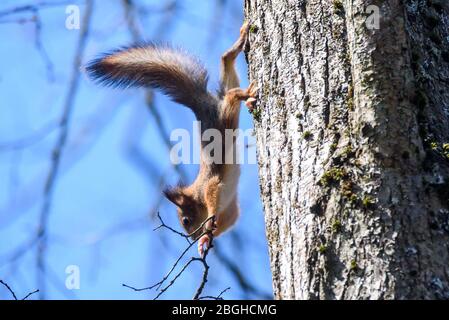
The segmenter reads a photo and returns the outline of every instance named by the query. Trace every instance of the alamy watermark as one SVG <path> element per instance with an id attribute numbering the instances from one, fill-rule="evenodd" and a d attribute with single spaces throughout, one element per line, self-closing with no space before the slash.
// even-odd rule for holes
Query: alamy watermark
<path id="1" fill-rule="evenodd" d="M 67 275 L 65 283 L 66 288 L 70 290 L 76 290 L 80 289 L 80 270 L 79 266 L 75 265 L 68 265 L 65 270 L 65 272 Z"/>
<path id="2" fill-rule="evenodd" d="M 198 164 L 202 161 L 208 164 L 257 164 L 255 148 L 247 146 L 252 146 L 255 139 L 253 135 L 253 129 L 244 130 L 240 129 L 226 129 L 223 131 L 213 128 L 206 129 L 201 131 L 201 121 L 194 121 L 192 126 L 193 138 L 188 130 L 180 128 L 172 131 L 170 137 L 170 141 L 175 142 L 170 151 L 170 159 L 173 164 Z"/>
<path id="3" fill-rule="evenodd" d="M 380 9 L 378 6 L 374 5 L 369 5 L 371 6 L 366 7 L 365 13 L 369 14 L 366 18 L 365 23 L 366 27 L 371 30 L 375 29 L 378 30 L 380 29 Z"/>
<path id="4" fill-rule="evenodd" d="M 65 22 L 65 27 L 69 30 L 79 30 L 80 28 L 80 9 L 78 5 L 68 5 L 66 8 L 65 12 L 67 16 Z"/>

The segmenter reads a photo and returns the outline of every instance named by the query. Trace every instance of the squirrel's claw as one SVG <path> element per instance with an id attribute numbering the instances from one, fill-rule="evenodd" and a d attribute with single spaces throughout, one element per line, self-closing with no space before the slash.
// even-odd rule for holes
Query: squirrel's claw
<path id="1" fill-rule="evenodd" d="M 255 82 L 253 80 L 247 89 L 247 92 L 249 97 L 245 102 L 245 104 L 251 112 L 253 108 L 254 108 L 257 101 L 256 97 L 257 95 L 258 89 L 256 86 Z"/>
<path id="2" fill-rule="evenodd" d="M 210 245 L 211 239 L 209 234 L 204 234 L 198 241 L 198 252 L 201 257 L 204 257 L 204 253 L 206 249 L 208 249 Z"/>
<path id="3" fill-rule="evenodd" d="M 215 231 L 217 228 L 217 222 L 215 218 L 212 222 L 212 229 L 211 227 L 212 231 Z"/>
<path id="4" fill-rule="evenodd" d="M 254 97 L 257 93 L 257 89 L 255 81 L 252 81 L 248 87 L 247 90 L 249 96 Z"/>
<path id="5" fill-rule="evenodd" d="M 245 102 L 245 104 L 248 108 L 251 112 L 254 107 L 255 107 L 255 103 L 258 101 L 254 98 L 248 98 Z"/>

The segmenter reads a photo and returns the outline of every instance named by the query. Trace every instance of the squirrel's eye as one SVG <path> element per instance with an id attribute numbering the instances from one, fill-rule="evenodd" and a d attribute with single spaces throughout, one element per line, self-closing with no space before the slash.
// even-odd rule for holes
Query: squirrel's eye
<path id="1" fill-rule="evenodd" d="M 190 222 L 189 218 L 185 217 L 183 217 L 182 220 L 182 224 L 185 226 L 189 225 Z"/>

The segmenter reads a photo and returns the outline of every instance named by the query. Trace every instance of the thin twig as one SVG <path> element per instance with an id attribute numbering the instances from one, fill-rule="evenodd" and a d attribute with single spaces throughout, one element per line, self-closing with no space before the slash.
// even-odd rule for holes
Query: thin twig
<path id="1" fill-rule="evenodd" d="M 0 279 L 0 284 L 1 284 L 7 288 L 7 289 L 11 294 L 13 296 L 14 300 L 18 300 L 18 299 L 15 293 L 12 289 L 7 283 Z M 39 292 L 39 289 L 36 290 L 31 292 L 30 292 L 24 296 L 21 300 L 25 300 L 35 293 Z"/>
<path id="2" fill-rule="evenodd" d="M 0 280 L 0 283 L 6 287 L 9 292 L 10 292 L 14 299 L 14 300 L 18 300 L 16 295 L 15 293 L 10 287 L 7 283 L 2 280 Z"/>
<path id="3" fill-rule="evenodd" d="M 131 287 L 131 286 L 125 284 L 121 284 L 125 287 L 131 288 L 135 291 L 141 291 L 150 290 L 156 288 L 158 291 L 163 284 L 170 276 L 176 268 L 179 263 L 181 260 L 194 244 L 196 244 L 199 239 L 204 235 L 205 235 L 210 232 L 209 231 L 205 231 L 207 232 L 202 233 L 197 239 L 192 242 L 189 242 L 189 245 L 185 248 L 181 254 L 174 263 L 168 273 L 158 282 L 148 287 L 140 288 Z M 187 234 L 183 234 L 173 229 L 174 228 L 163 226 L 165 227 L 169 230 L 183 237 L 188 237 L 188 235 Z M 212 218 L 210 217 L 201 225 L 203 225 Z M 185 268 L 186 266 L 182 267 Z"/>
<path id="4" fill-rule="evenodd" d="M 184 272 L 192 262 L 200 262 L 203 266 L 203 276 L 193 298 L 195 300 L 199 300 L 206 284 L 208 280 L 209 266 L 206 260 L 210 249 L 213 247 L 213 239 L 212 230 L 205 230 L 203 233 L 196 237 L 194 241 L 188 241 L 188 245 L 174 263 L 166 275 L 158 282 L 148 287 L 140 288 L 133 287 L 126 284 L 121 285 L 125 287 L 137 291 L 141 291 L 150 290 L 155 288 L 159 291 L 154 300 L 156 300 L 171 287 Z M 192 257 L 182 266 L 180 270 L 169 282 L 165 287 L 161 287 L 170 277 L 178 265 L 181 260 L 194 244 L 198 242 L 204 235 L 209 235 L 210 239 L 209 245 L 206 248 L 202 257 Z M 214 225 L 215 219 L 215 215 L 211 216 L 204 220 L 196 230 L 189 234 L 182 233 L 165 224 L 158 211 L 157 215 L 162 224 L 154 229 L 166 228 L 177 235 L 187 239 L 198 233 L 211 220 Z M 220 299 L 222 293 L 223 293 L 229 289 L 225 289 L 219 296 L 214 298 Z M 209 298 L 212 296 L 206 296 Z"/>
<path id="5" fill-rule="evenodd" d="M 157 215 L 160 221 L 161 221 L 161 225 L 160 225 L 154 229 L 154 231 L 159 229 L 163 227 L 166 228 L 182 237 L 186 238 L 187 240 L 192 237 L 205 227 L 204 226 L 211 220 L 216 218 L 214 217 L 216 216 L 211 216 L 204 220 L 199 227 L 192 232 L 188 234 L 187 234 L 180 232 L 165 224 L 161 217 L 159 212 L 158 211 Z"/>
<path id="6" fill-rule="evenodd" d="M 29 293 L 23 298 L 20 300 L 25 300 L 32 295 L 39 292 L 39 289 L 38 289 L 34 291 Z"/>
<path id="7" fill-rule="evenodd" d="M 212 239 L 213 241 L 212 237 L 210 241 L 210 246 L 206 249 L 203 257 L 198 259 L 203 265 L 204 268 L 203 273 L 202 279 L 198 288 L 193 298 L 193 300 L 198 300 L 201 295 L 208 280 L 209 266 L 207 263 L 206 258 L 210 248 L 212 248 Z"/>
<path id="8" fill-rule="evenodd" d="M 71 140 L 69 145 L 66 146 L 66 152 L 58 174 L 60 179 L 63 174 L 67 174 L 80 159 L 93 147 L 95 142 L 101 135 L 106 126 L 118 112 L 120 106 L 128 97 L 117 94 L 100 103 L 90 115 L 86 117 L 86 121 L 78 127 Z M 15 199 L 9 199 L 7 203 L 0 209 L 0 231 L 4 229 L 16 221 L 29 211 L 30 208 L 40 203 L 41 197 L 35 190 L 39 188 L 43 181 L 46 177 L 46 173 L 38 172 L 19 192 Z M 0 267 L 3 260 L 0 256 Z M 14 211 L 14 215 L 7 214 Z M 56 123 L 56 130 L 58 127 L 58 123 Z M 32 238 L 37 238 L 34 234 Z"/>
<path id="9" fill-rule="evenodd" d="M 232 288 L 230 287 L 228 287 L 226 288 L 220 292 L 218 296 L 203 296 L 198 298 L 198 300 L 212 299 L 213 300 L 223 300 L 222 295 L 226 292 Z"/>
<path id="10" fill-rule="evenodd" d="M 159 212 L 157 212 L 157 216 L 161 223 L 160 225 L 153 229 L 153 231 L 155 231 L 161 228 L 165 228 L 180 236 L 184 238 L 188 241 L 189 245 L 191 243 L 189 239 L 189 236 L 181 232 L 180 232 L 165 224 Z"/>
<path id="11" fill-rule="evenodd" d="M 57 6 L 60 6 L 74 4 L 74 0 L 69 0 L 71 1 L 61 1 L 57 2 L 53 1 L 54 2 L 43 1 L 35 4 L 31 4 L 19 6 L 0 11 L 0 17 L 26 12 L 33 12 L 33 13 L 39 10 L 40 10 Z"/>
<path id="12" fill-rule="evenodd" d="M 158 291 L 161 286 L 168 278 L 175 269 L 179 262 L 195 243 L 203 236 L 209 233 L 211 231 L 205 231 L 200 235 L 192 242 L 188 239 L 204 228 L 205 225 L 210 221 L 215 219 L 215 216 L 208 217 L 205 221 L 203 221 L 199 227 L 190 234 L 186 234 L 179 232 L 168 226 L 164 223 L 158 211 L 158 216 L 162 224 L 157 228 L 155 230 L 161 227 L 164 227 L 178 235 L 188 240 L 189 245 L 187 247 L 178 258 L 175 262 L 170 270 L 164 277 L 161 281 L 148 288 L 153 289 L 155 286 Z M 207 254 L 208 250 L 206 250 L 205 255 Z"/>
<path id="13" fill-rule="evenodd" d="M 47 245 L 46 236 L 48 232 L 47 228 L 49 216 L 51 209 L 53 192 L 55 185 L 61 160 L 61 156 L 64 150 L 69 132 L 69 127 L 75 99 L 79 84 L 80 76 L 80 68 L 84 51 L 87 41 L 88 33 L 90 26 L 93 4 L 92 0 L 86 0 L 86 8 L 75 55 L 72 67 L 72 72 L 67 95 L 65 99 L 63 110 L 59 124 L 60 128 L 58 139 L 53 149 L 51 166 L 47 177 L 44 192 L 44 200 L 40 212 L 39 224 L 37 232 L 39 239 L 38 249 L 36 259 L 36 264 L 40 272 L 37 273 L 41 299 L 45 298 L 45 282 L 41 280 L 41 274 L 45 274 L 45 260 Z"/>
<path id="14" fill-rule="evenodd" d="M 34 23 L 35 29 L 35 46 L 40 55 L 43 60 L 46 67 L 47 73 L 47 77 L 49 81 L 54 81 L 55 76 L 54 73 L 54 68 L 53 63 L 50 58 L 47 52 L 42 43 L 41 39 L 42 23 L 38 10 L 36 10 L 35 13 L 35 19 Z"/>
<path id="15" fill-rule="evenodd" d="M 169 284 L 163 288 L 162 288 L 158 294 L 153 300 L 157 300 L 163 293 L 169 289 L 184 272 L 191 263 L 195 261 L 201 261 L 201 259 L 199 258 L 192 257 L 182 268 L 175 277 L 171 280 Z"/>
<path id="16" fill-rule="evenodd" d="M 14 250 L 11 254 L 4 257 L 0 257 L 0 267 L 1 267 L 6 264 L 13 263 L 18 260 L 23 256 L 33 247 L 37 244 L 39 239 L 39 235 L 35 234 L 33 234 L 30 238 L 25 241 Z"/>
<path id="17" fill-rule="evenodd" d="M 48 123 L 41 128 L 35 131 L 35 132 L 28 136 L 20 138 L 14 141 L 0 142 L 0 152 L 21 150 L 22 149 L 27 148 L 41 141 L 50 135 L 57 127 L 57 122 L 52 121 Z"/>

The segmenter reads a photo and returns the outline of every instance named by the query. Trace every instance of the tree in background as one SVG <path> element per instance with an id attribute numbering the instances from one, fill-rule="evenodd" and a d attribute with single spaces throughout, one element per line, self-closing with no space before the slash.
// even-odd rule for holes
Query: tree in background
<path id="1" fill-rule="evenodd" d="M 356 0 L 263 1 L 247 0 L 245 4 L 246 17 L 252 22 L 249 53 L 250 79 L 258 82 L 260 94 L 258 107 L 253 113 L 257 139 L 259 170 L 275 295 L 276 299 L 449 299 L 449 6 L 447 1 L 434 0 L 386 1 Z"/>

